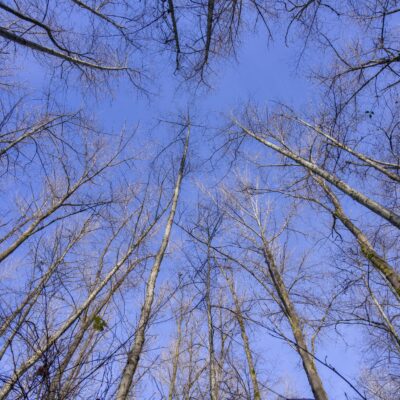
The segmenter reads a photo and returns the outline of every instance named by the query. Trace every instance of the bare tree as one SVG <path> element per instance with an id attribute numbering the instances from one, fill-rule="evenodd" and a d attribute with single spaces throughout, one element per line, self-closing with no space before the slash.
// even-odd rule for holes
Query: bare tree
<path id="1" fill-rule="evenodd" d="M 233 299 L 235 308 L 234 310 L 237 321 L 240 328 L 240 332 L 247 361 L 250 375 L 253 387 L 253 400 L 261 400 L 261 392 L 259 386 L 258 379 L 255 368 L 252 351 L 251 351 L 249 338 L 246 330 L 245 319 L 244 319 L 239 298 L 234 286 L 233 280 L 223 268 L 221 268 L 221 272 L 224 276 L 226 280 Z"/>
<path id="2" fill-rule="evenodd" d="M 264 260 L 264 265 L 261 269 L 261 273 L 270 280 L 273 288 L 273 292 L 269 291 L 273 297 L 285 317 L 289 323 L 294 339 L 295 347 L 302 360 L 304 370 L 307 376 L 313 394 L 316 399 L 326 399 L 328 398 L 321 379 L 317 370 L 314 359 L 309 349 L 304 330 L 304 323 L 300 317 L 290 296 L 290 292 L 283 278 L 281 271 L 287 268 L 284 264 L 279 268 L 277 258 L 274 252 L 277 245 L 276 241 L 283 232 L 287 225 L 287 221 L 284 222 L 283 228 L 275 232 L 270 232 L 268 237 L 267 229 L 268 219 L 268 211 L 260 205 L 256 199 L 245 195 L 243 200 L 235 198 L 226 191 L 227 205 L 227 214 L 244 232 L 243 240 L 248 240 Z M 289 287 L 293 288 L 293 283 Z"/>
<path id="3" fill-rule="evenodd" d="M 141 312 L 137 330 L 136 329 L 134 342 L 128 354 L 128 359 L 122 375 L 117 394 L 117 399 L 126 399 L 129 394 L 129 390 L 132 383 L 133 377 L 137 368 L 145 340 L 145 334 L 150 318 L 152 305 L 154 300 L 155 293 L 154 292 L 157 279 L 165 252 L 168 245 L 176 210 L 178 204 L 178 200 L 186 163 L 186 157 L 189 143 L 190 129 L 189 125 L 184 147 L 172 200 L 171 207 L 161 245 L 157 253 L 146 287 L 145 300 Z"/>
<path id="4" fill-rule="evenodd" d="M 400 324 L 399 230 L 400 226 L 399 43 L 398 19 L 400 4 L 397 0 L 250 0 L 148 1 L 67 0 L 61 1 L 15 0 L 0 2 L 0 391 L 0 399 L 153 398 L 172 399 L 250 400 L 295 398 L 295 380 L 303 378 L 315 400 L 337 396 L 320 376 L 320 367 L 340 381 L 337 390 L 349 399 L 348 388 L 360 399 L 385 400 L 399 398 Z M 159 118 L 148 85 L 185 85 L 185 92 L 177 92 L 197 112 L 192 88 L 210 87 L 219 61 L 235 58 L 243 38 L 250 41 L 257 35 L 268 43 L 273 37 L 291 47 L 291 60 L 314 80 L 311 105 L 302 104 L 297 111 L 283 104 L 265 112 L 250 106 L 235 114 L 221 136 L 215 136 L 215 118 L 205 112 L 205 121 L 179 123 L 181 131 L 174 139 L 120 126 L 123 121 L 104 111 L 103 97 L 112 104 L 120 83 L 129 94 L 145 93 L 152 119 Z M 325 357 L 334 339 L 342 346 L 356 335 L 361 364 L 352 376 L 343 373 Z M 196 165 L 195 184 L 186 192 L 181 184 L 186 175 L 190 130 L 213 125 L 196 138 L 192 156 Z M 295 379 L 280 376 L 280 362 L 293 351 Z M 176 144 L 184 146 L 177 162 L 174 155 Z M 212 136 L 218 149 L 212 153 L 208 139 Z M 163 269 L 167 250 L 171 267 Z M 280 355 L 272 355 L 277 342 Z M 36 82 L 36 72 L 45 82 Z"/>

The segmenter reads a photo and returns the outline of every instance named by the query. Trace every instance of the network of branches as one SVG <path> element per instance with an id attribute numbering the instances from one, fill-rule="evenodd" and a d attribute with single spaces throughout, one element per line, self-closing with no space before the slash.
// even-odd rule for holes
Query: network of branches
<path id="1" fill-rule="evenodd" d="M 262 400 L 400 400 L 400 1 L 396 0 L 57 0 L 0 0 L 0 399 L 70 400 L 75 399 Z M 240 65 L 239 55 L 244 42 L 290 49 L 292 63 L 312 92 L 312 101 L 287 103 L 266 97 L 266 106 L 244 100 L 234 109 L 208 110 L 207 119 L 197 115 L 196 100 L 212 91 L 229 64 Z M 153 128 L 130 125 L 121 112 L 107 112 L 121 89 L 130 94 L 133 106 L 143 100 L 157 125 Z M 162 85 L 187 101 L 184 113 L 174 109 L 168 116 L 156 115 L 157 87 Z"/>

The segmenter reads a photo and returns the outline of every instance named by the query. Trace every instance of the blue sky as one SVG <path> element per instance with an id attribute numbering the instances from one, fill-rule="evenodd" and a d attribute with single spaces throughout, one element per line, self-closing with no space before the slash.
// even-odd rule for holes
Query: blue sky
<path id="1" fill-rule="evenodd" d="M 93 110 L 94 118 L 107 129 L 118 131 L 124 126 L 131 130 L 138 126 L 139 140 L 146 141 L 150 137 L 157 142 L 163 142 L 171 137 L 165 124 L 157 126 L 158 119 L 174 119 L 178 113 L 185 113 L 188 109 L 194 116 L 194 122 L 202 125 L 219 127 L 224 117 L 248 101 L 267 106 L 276 100 L 301 109 L 306 109 L 319 99 L 318 88 L 306 78 L 306 69 L 304 64 L 296 65 L 296 47 L 284 45 L 282 34 L 277 36 L 274 41 L 267 44 L 266 32 L 261 29 L 256 34 L 250 33 L 243 36 L 238 52 L 237 61 L 230 59 L 223 60 L 212 66 L 215 72 L 210 77 L 211 89 L 201 88 L 195 89 L 189 84 L 182 83 L 179 77 L 174 77 L 166 67 L 165 78 L 158 76 L 149 86 L 152 93 L 149 97 L 135 92 L 133 88 L 121 81 L 111 95 L 108 91 L 100 92 L 96 99 L 90 92 L 80 91 L 78 81 L 67 90 L 60 85 L 59 101 L 72 109 L 80 106 L 88 110 Z M 279 340 L 269 338 L 266 332 L 264 337 L 258 330 L 253 343 L 261 353 L 267 352 L 276 375 L 286 375 L 293 380 L 300 393 L 305 397 L 311 395 L 297 355 Z M 353 332 L 349 328 L 348 347 L 341 340 L 335 341 L 333 334 L 323 339 L 319 349 L 319 356 L 329 362 L 341 372 L 350 376 L 359 371 L 359 362 L 358 353 L 353 348 L 358 342 L 358 338 L 353 336 Z M 34 92 L 45 91 L 47 85 L 51 84 L 44 69 L 27 52 L 25 60 L 18 60 L 21 68 L 20 74 Z M 198 160 L 206 160 L 212 150 L 211 133 L 204 136 L 204 129 L 194 129 L 192 143 Z M 321 374 L 325 380 L 332 399 L 344 399 L 343 390 L 345 386 L 324 367 L 319 367 Z M 188 203 L 197 198 L 194 180 L 184 183 L 183 202 Z M 162 279 L 171 265 L 168 259 L 163 268 Z M 279 392 L 283 387 L 273 387 Z M 158 63 L 162 64 L 163 60 L 161 56 Z M 210 178 L 206 185 L 214 181 Z M 181 235 L 177 231 L 173 235 Z"/>

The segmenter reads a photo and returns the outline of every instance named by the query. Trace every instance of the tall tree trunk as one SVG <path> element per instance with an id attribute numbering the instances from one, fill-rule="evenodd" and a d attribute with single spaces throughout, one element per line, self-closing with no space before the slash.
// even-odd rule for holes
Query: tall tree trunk
<path id="1" fill-rule="evenodd" d="M 261 393 L 259 387 L 256 371 L 254 365 L 252 353 L 250 348 L 250 344 L 248 336 L 246 330 L 245 322 L 241 308 L 240 302 L 237 294 L 232 280 L 221 266 L 221 270 L 227 282 L 234 302 L 235 308 L 235 317 L 237 321 L 239 326 L 244 348 L 249 370 L 250 376 L 252 382 L 253 388 L 253 400 L 261 400 Z"/>
<path id="2" fill-rule="evenodd" d="M 21 364 L 18 368 L 0 389 L 0 400 L 5 399 L 13 388 L 14 386 L 25 373 L 36 364 L 49 348 L 51 348 L 57 341 L 80 317 L 94 301 L 102 290 L 122 267 L 126 262 L 134 251 L 144 239 L 153 227 L 153 223 L 138 239 L 135 243 L 133 243 L 124 255 L 115 265 L 101 282 L 89 295 L 83 303 L 64 323 L 54 334 L 47 338 L 47 340 L 45 344 L 37 349 L 31 357 Z"/>
<path id="3" fill-rule="evenodd" d="M 109 303 L 113 296 L 125 281 L 130 272 L 134 269 L 134 263 L 131 268 L 128 268 L 126 272 L 119 279 L 114 286 L 112 286 L 107 294 L 93 310 L 89 314 L 88 309 L 84 313 L 79 331 L 74 336 L 72 343 L 69 345 L 68 350 L 59 367 L 51 383 L 47 400 L 56 400 L 58 391 L 62 393 L 67 392 L 72 383 L 71 376 L 63 387 L 61 383 L 64 374 L 69 364 L 84 338 L 84 336 L 92 325 L 95 317 L 99 315 L 102 311 Z M 72 370 L 71 375 L 75 374 L 73 370 L 80 367 L 79 363 L 75 363 L 75 366 Z M 100 282 L 100 277 L 99 276 L 93 287 L 96 287 Z"/>
<path id="4" fill-rule="evenodd" d="M 179 312 L 179 316 L 177 320 L 177 337 L 173 356 L 172 375 L 170 381 L 168 397 L 168 400 L 173 400 L 176 393 L 176 382 L 179 363 L 179 355 L 181 350 L 182 334 L 182 328 L 183 316 L 184 312 L 181 305 Z"/>
<path id="5" fill-rule="evenodd" d="M 263 250 L 264 258 L 268 268 L 274 286 L 282 304 L 282 307 L 289 321 L 295 340 L 297 350 L 302 360 L 303 366 L 307 376 L 311 389 L 316 400 L 328 400 L 328 398 L 320 377 L 316 368 L 314 360 L 308 348 L 304 334 L 302 324 L 295 308 L 291 300 L 285 284 L 277 266 L 272 251 L 266 238 L 262 235 L 263 245 Z"/>
<path id="6" fill-rule="evenodd" d="M 389 286 L 399 301 L 400 299 L 400 274 L 395 271 L 391 265 L 389 265 L 387 261 L 376 252 L 366 236 L 351 220 L 346 214 L 338 198 L 323 180 L 317 177 L 316 180 L 326 193 L 333 205 L 334 209 L 333 216 L 338 218 L 349 231 L 354 236 L 358 243 L 362 254 L 383 277 L 387 281 Z"/>
<path id="7" fill-rule="evenodd" d="M 85 223 L 79 233 L 73 238 L 71 240 L 62 252 L 60 256 L 56 258 L 45 273 L 43 274 L 35 288 L 28 293 L 20 304 L 12 314 L 7 317 L 0 328 L 0 337 L 4 334 L 19 314 L 20 317 L 17 323 L 17 327 L 13 329 L 11 336 L 7 339 L 5 344 L 0 351 L 0 359 L 2 358 L 8 346 L 12 341 L 19 328 L 27 316 L 49 280 L 58 267 L 63 261 L 70 250 L 84 234 L 87 227 L 87 223 Z"/>
<path id="8" fill-rule="evenodd" d="M 302 157 L 295 153 L 287 147 L 281 147 L 269 141 L 241 125 L 238 121 L 234 122 L 242 129 L 244 133 L 258 141 L 267 147 L 292 160 L 297 164 L 302 166 L 312 173 L 314 173 L 333 185 L 356 201 L 360 204 L 366 207 L 376 214 L 380 216 L 398 228 L 400 228 L 400 216 L 363 194 L 359 192 L 339 178 L 316 164 Z"/>
<path id="9" fill-rule="evenodd" d="M 298 118 L 293 118 L 298 122 L 306 126 L 325 138 L 339 148 L 340 148 L 362 161 L 368 166 L 373 168 L 385 175 L 389 178 L 397 182 L 400 182 L 400 175 L 390 171 L 390 168 L 398 168 L 398 165 L 384 162 L 369 157 L 362 153 L 356 151 L 330 135 L 325 132 L 321 129 L 303 120 Z"/>
<path id="10" fill-rule="evenodd" d="M 211 299 L 211 265 L 209 259 L 207 263 L 206 286 L 206 292 L 205 296 L 206 304 L 207 319 L 208 337 L 209 375 L 209 384 L 210 400 L 217 400 L 218 396 L 217 392 L 216 371 L 215 349 L 214 342 L 214 330 L 212 310 Z"/>
<path id="11" fill-rule="evenodd" d="M 164 255 L 168 244 L 173 223 L 178 202 L 182 179 L 183 179 L 185 165 L 190 133 L 190 128 L 189 126 L 177 179 L 175 186 L 171 207 L 161 245 L 157 254 L 147 282 L 145 298 L 140 317 L 133 344 L 128 354 L 127 362 L 124 368 L 116 396 L 116 400 L 125 400 L 129 397 L 129 392 L 140 358 L 145 340 L 145 334 L 151 315 L 151 310 L 154 299 L 154 291 L 156 282 Z"/>

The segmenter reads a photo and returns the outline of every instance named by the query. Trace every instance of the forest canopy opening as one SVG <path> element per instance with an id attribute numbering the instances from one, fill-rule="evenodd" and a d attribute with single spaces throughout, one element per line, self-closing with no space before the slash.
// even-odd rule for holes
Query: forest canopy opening
<path id="1" fill-rule="evenodd" d="M 71 399 L 350 400 L 400 400 L 400 1 L 394 0 L 203 0 L 115 1 L 84 0 L 6 0 L 0 2 L 0 399 L 66 400 Z"/>

